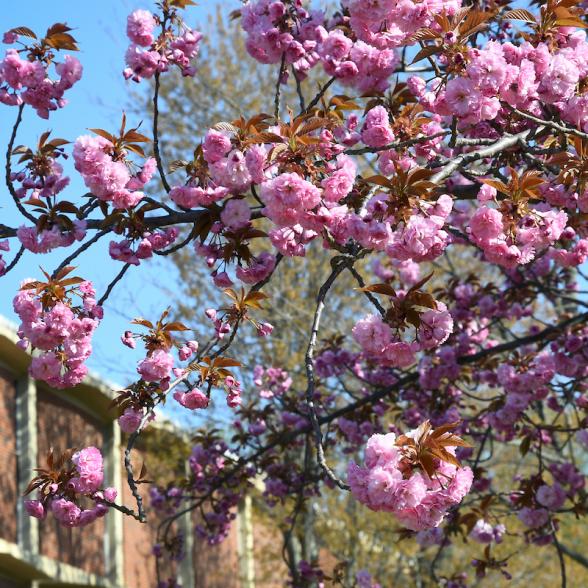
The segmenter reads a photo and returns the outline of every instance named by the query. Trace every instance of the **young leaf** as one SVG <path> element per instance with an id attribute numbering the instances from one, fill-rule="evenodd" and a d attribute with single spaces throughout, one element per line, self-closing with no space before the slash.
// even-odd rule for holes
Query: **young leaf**
<path id="1" fill-rule="evenodd" d="M 21 27 L 16 27 L 7 31 L 10 33 L 14 33 L 23 36 L 29 37 L 34 39 L 38 39 L 35 33 L 29 28 L 25 26 L 19 26 Z"/>

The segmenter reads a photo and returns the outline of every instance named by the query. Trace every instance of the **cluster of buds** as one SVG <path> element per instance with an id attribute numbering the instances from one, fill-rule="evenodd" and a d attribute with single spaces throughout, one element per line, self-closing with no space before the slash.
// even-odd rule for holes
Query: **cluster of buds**
<path id="1" fill-rule="evenodd" d="M 260 322 L 252 318 L 250 314 L 250 310 L 263 310 L 262 302 L 269 297 L 265 294 L 256 290 L 252 290 L 247 293 L 242 287 L 239 293 L 228 287 L 224 292 L 233 302 L 233 306 L 222 308 L 218 311 L 214 309 L 207 309 L 205 312 L 207 317 L 213 322 L 217 336 L 220 340 L 233 331 L 242 321 L 246 321 L 254 326 L 259 336 L 264 337 L 270 335 L 273 330 L 273 326 L 265 322 Z"/>

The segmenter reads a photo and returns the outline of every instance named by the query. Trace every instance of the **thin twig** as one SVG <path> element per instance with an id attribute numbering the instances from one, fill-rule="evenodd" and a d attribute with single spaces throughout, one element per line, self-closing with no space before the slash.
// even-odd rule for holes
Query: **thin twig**
<path id="1" fill-rule="evenodd" d="M 383 318 L 386 313 L 386 311 L 379 302 L 378 300 L 371 292 L 363 290 L 363 293 L 374 306 L 378 311 Z M 356 280 L 358 284 L 361 289 L 365 288 L 365 282 L 359 272 L 352 266 L 347 267 Z"/>
<path id="2" fill-rule="evenodd" d="M 583 132 L 576 129 L 559 124 L 553 121 L 547 121 L 515 108 L 506 103 L 507 108 L 518 115 L 546 127 L 549 127 L 564 133 L 574 135 L 588 140 L 588 133 Z"/>
<path id="3" fill-rule="evenodd" d="M 144 196 L 142 199 L 142 202 L 146 202 L 157 206 L 167 211 L 168 213 L 173 214 L 177 213 L 178 211 L 167 205 L 165 202 L 159 201 L 155 199 L 148 196 Z"/>
<path id="4" fill-rule="evenodd" d="M 102 306 L 108 298 L 116 285 L 122 278 L 128 269 L 130 268 L 131 264 L 127 263 L 123 267 L 116 277 L 112 280 L 108 286 L 104 295 L 100 298 L 98 302 L 98 306 Z"/>
<path id="5" fill-rule="evenodd" d="M 557 551 L 559 562 L 560 568 L 561 584 L 561 588 L 566 588 L 567 584 L 566 567 L 562 549 L 557 537 L 556 529 L 553 520 L 551 520 L 552 534 L 553 541 Z"/>
<path id="6" fill-rule="evenodd" d="M 279 118 L 280 110 L 281 88 L 282 80 L 285 73 L 286 61 L 286 54 L 284 51 L 282 54 L 281 62 L 276 84 L 274 104 L 274 116 L 277 121 Z"/>
<path id="7" fill-rule="evenodd" d="M 322 86 L 317 94 L 307 107 L 305 109 L 303 113 L 307 113 L 311 111 L 319 102 L 326 92 L 331 85 L 335 82 L 336 78 L 332 77 Z"/>
<path id="8" fill-rule="evenodd" d="M 124 463 L 127 476 L 127 482 L 137 505 L 138 514 L 135 518 L 142 523 L 146 521 L 146 516 L 143 503 L 143 499 L 138 489 L 134 476 L 131 454 L 133 447 L 141 432 L 153 414 L 153 409 L 149 409 L 143 416 L 138 427 L 129 437 L 124 454 Z"/>
<path id="9" fill-rule="evenodd" d="M 160 85 L 160 73 L 158 70 L 154 76 L 153 113 L 153 149 L 159 174 L 164 188 L 168 194 L 171 189 L 166 177 L 159 148 L 159 133 L 158 128 L 159 112 L 158 101 Z"/>
<path id="10" fill-rule="evenodd" d="M 369 147 L 345 150 L 345 153 L 349 155 L 356 155 L 367 154 L 390 150 L 395 150 L 410 146 L 437 138 L 445 136 L 450 134 L 450 131 L 441 131 L 432 135 L 423 135 L 407 140 L 389 144 L 381 147 Z"/>
<path id="11" fill-rule="evenodd" d="M 23 254 L 25 250 L 24 244 L 23 246 L 22 244 L 17 253 L 11 263 L 6 266 L 2 274 L 0 274 L 2 276 L 6 275 L 9 272 L 16 266 Z"/>
<path id="12" fill-rule="evenodd" d="M 19 212 L 27 219 L 36 224 L 37 219 L 32 214 L 27 211 L 20 201 L 20 199 L 16 193 L 14 186 L 10 177 L 12 173 L 11 168 L 11 157 L 18 129 L 22 120 L 23 111 L 25 106 L 24 103 L 19 106 L 16 120 L 11 133 L 6 152 L 5 173 L 5 179 L 7 187 Z"/>
<path id="13" fill-rule="evenodd" d="M 109 501 L 105 499 L 100 499 L 99 502 L 104 504 L 109 507 L 119 511 L 120 512 L 137 520 L 140 522 L 145 522 L 141 520 L 140 515 L 133 510 L 123 505 L 120 505 L 116 503 Z"/>
<path id="14" fill-rule="evenodd" d="M 305 99 L 302 90 L 301 82 L 293 65 L 292 67 L 292 71 L 296 84 L 296 88 L 297 94 L 299 98 L 299 103 L 301 114 L 305 109 Z"/>
<path id="15" fill-rule="evenodd" d="M 92 238 L 85 242 L 75 251 L 63 260 L 60 264 L 55 270 L 52 275 L 54 279 L 58 272 L 70 263 L 83 252 L 87 250 L 89 247 L 95 243 L 102 237 L 108 233 L 108 231 L 104 230 L 95 234 Z"/>
<path id="16" fill-rule="evenodd" d="M 584 555 L 575 551 L 564 544 L 560 543 L 560 548 L 562 552 L 573 560 L 581 565 L 586 568 L 588 568 L 588 558 Z"/>
<path id="17" fill-rule="evenodd" d="M 330 480 L 343 490 L 350 490 L 349 485 L 339 479 L 326 462 L 323 444 L 323 437 L 317 415 L 314 401 L 315 389 L 314 364 L 313 358 L 323 310 L 325 306 L 326 296 L 340 274 L 355 261 L 342 257 L 336 257 L 331 260 L 332 270 L 329 276 L 319 290 L 317 297 L 317 303 L 310 337 L 305 357 L 305 364 L 307 379 L 306 402 L 309 409 L 310 420 L 314 432 L 318 463 Z"/>

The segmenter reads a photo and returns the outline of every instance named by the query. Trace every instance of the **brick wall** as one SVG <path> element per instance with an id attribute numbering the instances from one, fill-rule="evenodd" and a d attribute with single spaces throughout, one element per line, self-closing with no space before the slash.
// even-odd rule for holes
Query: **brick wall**
<path id="1" fill-rule="evenodd" d="M 23 584 L 18 584 L 12 581 L 7 578 L 0 576 L 0 588 L 21 588 Z"/>
<path id="2" fill-rule="evenodd" d="M 151 513 L 149 513 L 148 523 L 143 524 L 128 516 L 124 516 L 123 523 L 124 573 L 125 583 L 128 588 L 146 588 L 155 584 L 154 579 L 156 577 L 155 560 L 151 554 L 151 550 L 155 540 L 155 531 Z M 122 475 L 123 488 L 122 497 L 122 503 L 136 510 L 135 501 L 127 482 L 127 475 L 123 466 Z M 132 451 L 132 462 L 138 473 L 143 462 L 142 454 L 136 450 Z M 148 507 L 148 494 L 146 486 L 141 485 L 139 488 L 145 504 Z M 123 462 L 123 448 L 121 448 L 121 465 Z"/>
<path id="3" fill-rule="evenodd" d="M 256 515 L 254 510 L 253 521 L 255 576 L 256 586 L 267 588 L 283 588 L 286 584 L 288 577 L 288 570 L 282 556 L 283 540 L 283 535 L 279 529 L 275 526 L 270 526 L 271 521 L 267 519 L 267 513 L 263 517 L 259 514 Z"/>
<path id="4" fill-rule="evenodd" d="M 240 575 L 238 553 L 238 537 L 237 522 L 233 521 L 228 537 L 220 545 L 210 546 L 206 541 L 201 539 L 195 533 L 193 552 L 193 556 L 195 583 L 195 588 L 240 588 L 241 584 L 239 579 Z M 193 528 L 199 521 L 199 516 L 193 515 Z"/>
<path id="5" fill-rule="evenodd" d="M 123 517 L 123 544 L 125 565 L 124 570 L 125 585 L 129 588 L 152 588 L 156 574 L 155 559 L 151 553 L 157 537 L 157 527 L 162 519 L 158 514 L 149 508 L 148 487 L 140 485 L 139 490 L 143 497 L 147 515 L 147 522 L 143 525 L 131 517 Z M 238 539 L 237 522 L 233 523 L 228 538 L 219 546 L 210 546 L 195 536 L 191 555 L 194 571 L 194 586 L 189 588 L 240 588 L 239 574 Z M 126 472 L 123 467 L 122 473 L 123 481 L 123 503 L 136 509 L 135 500 L 126 481 Z M 145 458 L 141 450 L 133 449 L 132 458 L 135 473 L 139 471 Z M 174 566 L 165 568 L 171 564 L 165 557 L 165 566 L 160 570 L 162 581 L 175 572 Z M 198 516 L 194 513 L 191 533 L 198 521 Z M 121 464 L 123 463 L 124 441 L 121 450 Z M 169 537 L 175 536 L 175 530 L 173 526 Z"/>
<path id="6" fill-rule="evenodd" d="M 37 385 L 37 437 L 38 465 L 43 466 L 48 450 L 52 447 L 58 452 L 74 446 L 79 448 L 91 445 L 103 449 L 105 428 L 111 426 L 91 416 L 75 397 L 76 392 L 56 392 Z M 51 516 L 39 523 L 39 554 L 101 576 L 110 568 L 105 561 L 105 519 L 100 519 L 84 529 L 69 529 L 59 526 Z M 0 538 L 17 543 L 16 505 L 20 498 L 17 487 L 16 424 L 16 382 L 10 372 L 0 366 L 0 470 L 3 474 L 0 488 Z M 241 588 L 239 557 L 239 522 L 234 521 L 227 539 L 219 546 L 210 546 L 193 533 L 192 562 L 194 571 L 194 588 Z M 156 582 L 155 559 L 152 554 L 152 547 L 156 539 L 157 514 L 151 511 L 148 515 L 148 524 L 141 524 L 129 517 L 123 517 L 124 582 L 125 588 L 151 588 Z M 280 560 L 281 536 L 254 516 L 253 527 L 255 559 L 256 585 L 260 588 L 283 587 L 286 578 L 284 565 Z M 121 503 L 134 506 L 135 502 L 128 487 L 122 459 L 125 442 L 122 443 L 120 465 L 123 469 Z M 143 461 L 140 451 L 134 451 L 133 460 L 138 472 Z M 17 586 L 0 574 L 0 588 L 13 588 Z M 194 533 L 198 518 L 195 512 L 188 532 Z M 147 486 L 140 486 L 146 505 L 149 505 Z M 166 579 L 175 569 L 162 569 L 161 579 Z"/>
<path id="7" fill-rule="evenodd" d="M 45 390 L 39 386 L 37 393 L 38 435 L 38 461 L 43 464 L 48 450 L 52 447 L 59 452 L 71 447 L 83 447 L 93 445 L 102 449 L 103 441 L 102 425 L 78 407 L 67 402 L 56 394 Z M 39 530 L 41 554 L 102 576 L 105 572 L 104 551 L 104 536 L 105 528 L 104 519 L 99 519 L 93 524 L 87 527 L 70 529 L 59 526 L 53 517 L 49 517 L 41 522 Z"/>
<path id="8" fill-rule="evenodd" d="M 17 523 L 16 514 L 17 492 L 16 434 L 15 418 L 16 402 L 16 388 L 14 379 L 9 372 L 0 367 L 0 469 L 2 480 L 0 484 L 0 528 L 0 537 L 13 543 L 17 542 Z"/>

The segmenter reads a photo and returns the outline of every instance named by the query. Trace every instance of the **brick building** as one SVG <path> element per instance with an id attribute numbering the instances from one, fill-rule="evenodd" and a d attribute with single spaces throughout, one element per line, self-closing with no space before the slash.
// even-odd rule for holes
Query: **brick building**
<path id="1" fill-rule="evenodd" d="M 102 449 L 105 460 L 105 480 L 117 489 L 123 503 L 133 504 L 127 484 L 123 484 L 120 431 L 108 406 L 112 398 L 112 389 L 92 375 L 83 384 L 65 391 L 54 390 L 30 378 L 26 372 L 31 357 L 16 346 L 17 339 L 14 326 L 0 318 L 0 588 L 21 588 L 101 586 L 105 588 L 150 588 L 156 586 L 154 558 L 149 554 L 155 538 L 155 524 L 142 524 L 114 510 L 85 529 L 68 529 L 58 526 L 51 516 L 43 522 L 27 516 L 22 507 L 22 493 L 32 475 L 32 470 L 44 461 L 45 455 L 51 446 L 62 450 L 68 447 L 94 445 Z M 273 564 L 272 580 L 267 579 L 254 555 L 273 543 L 262 525 L 253 520 L 251 502 L 243 501 L 230 535 L 221 546 L 211 548 L 196 541 L 192 531 L 195 522 L 187 514 L 178 522 L 186 537 L 187 556 L 178 569 L 184 588 L 234 588 L 275 587 L 284 585 L 281 563 Z"/>

